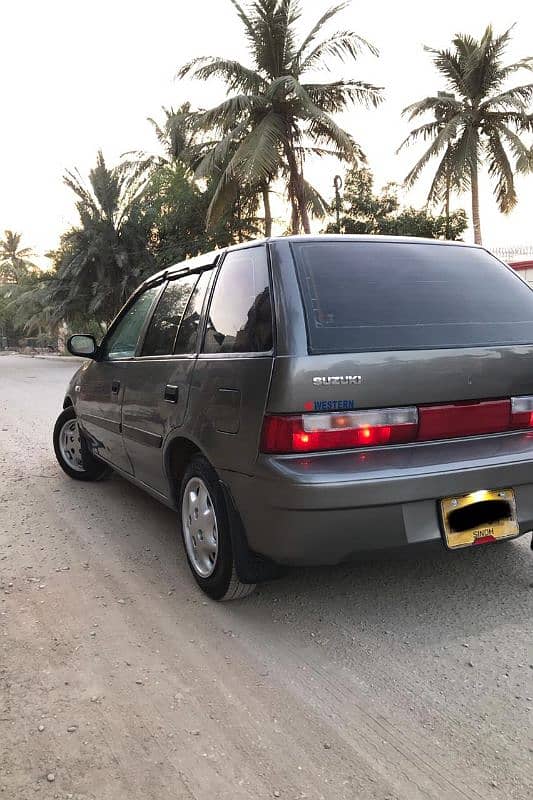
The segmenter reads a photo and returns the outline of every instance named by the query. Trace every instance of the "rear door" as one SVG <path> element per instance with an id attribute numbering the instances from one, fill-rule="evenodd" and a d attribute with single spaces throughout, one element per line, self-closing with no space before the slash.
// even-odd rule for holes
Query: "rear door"
<path id="1" fill-rule="evenodd" d="M 162 446 L 167 433 L 182 426 L 188 403 L 190 382 L 197 354 L 197 340 L 203 302 L 213 273 L 213 269 L 202 272 L 189 273 L 171 280 L 166 285 L 153 315 L 145 337 L 129 367 L 124 392 L 122 419 L 125 448 L 131 460 L 135 477 L 165 496 L 168 496 L 168 484 L 164 471 Z"/>
<path id="2" fill-rule="evenodd" d="M 229 252 L 221 265 L 206 315 L 205 336 L 193 375 L 187 425 L 215 467 L 249 473 L 256 459 L 264 411 L 268 395 L 273 359 L 273 336 L 272 305 L 268 259 L 265 246 L 255 246 Z"/>
<path id="3" fill-rule="evenodd" d="M 76 407 L 77 413 L 83 427 L 90 436 L 95 452 L 111 464 L 128 473 L 132 473 L 132 466 L 124 445 L 122 434 L 122 403 L 124 392 L 140 337 L 159 294 L 162 286 L 153 286 L 145 290 L 132 301 L 117 320 L 102 344 L 99 359 L 91 363 L 84 373 L 77 396 Z"/>

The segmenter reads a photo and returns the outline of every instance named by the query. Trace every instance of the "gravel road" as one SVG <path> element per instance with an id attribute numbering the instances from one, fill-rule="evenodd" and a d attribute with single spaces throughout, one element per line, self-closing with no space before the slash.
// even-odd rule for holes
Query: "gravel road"
<path id="1" fill-rule="evenodd" d="M 422 560 L 383 561 L 324 569 L 300 570 L 259 590 L 246 601 L 218 605 L 204 599 L 187 573 L 175 515 L 118 477 L 96 485 L 76 484 L 60 472 L 51 449 L 51 429 L 75 363 L 0 355 L 0 799 L 25 800 L 35 797 L 81 800 L 254 800 L 270 798 L 323 800 L 525 800 L 532 797 L 533 617 L 533 560 L 529 535 L 516 542 Z"/>

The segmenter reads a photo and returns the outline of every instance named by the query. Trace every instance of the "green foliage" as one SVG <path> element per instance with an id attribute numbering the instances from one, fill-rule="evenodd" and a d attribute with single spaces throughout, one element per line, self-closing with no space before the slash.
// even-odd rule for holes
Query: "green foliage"
<path id="1" fill-rule="evenodd" d="M 142 211 L 145 223 L 150 229 L 149 248 L 157 266 L 161 268 L 198 254 L 256 237 L 259 231 L 256 215 L 257 203 L 255 196 L 237 195 L 229 213 L 222 216 L 218 223 L 207 231 L 205 223 L 208 208 L 213 198 L 213 185 L 212 181 L 203 191 L 180 163 L 176 163 L 155 169 L 142 195 Z"/>
<path id="2" fill-rule="evenodd" d="M 177 109 L 162 107 L 163 118 L 161 122 L 151 118 L 147 120 L 152 126 L 159 145 L 159 153 L 152 153 L 141 151 L 135 151 L 124 154 L 123 168 L 128 172 L 129 180 L 149 179 L 158 168 L 179 164 L 188 173 L 201 156 L 203 151 L 203 146 L 198 140 L 197 122 L 200 112 L 193 111 L 189 103 L 185 103 Z"/>
<path id="3" fill-rule="evenodd" d="M 9 310 L 11 320 L 19 331 L 32 332 L 42 327 L 54 328 L 65 320 L 70 326 L 102 333 L 141 279 L 164 267 L 200 253 L 258 236 L 257 198 L 238 193 L 232 207 L 207 234 L 205 221 L 215 188 L 211 181 L 202 190 L 181 157 L 154 159 L 149 168 L 138 169 L 139 161 L 108 169 L 101 152 L 86 184 L 77 172 L 66 172 L 65 183 L 75 194 L 79 223 L 63 234 L 58 248 L 49 254 L 54 268 L 46 274 L 31 273 L 32 280 L 17 284 L 12 282 L 0 308 Z"/>
<path id="4" fill-rule="evenodd" d="M 0 336 L 12 343 L 24 335 L 26 318 L 18 312 L 18 304 L 21 297 L 27 292 L 33 289 L 39 280 L 39 270 L 32 260 L 35 255 L 30 247 L 21 247 L 22 235 L 6 229 L 3 239 L 0 239 Z"/>
<path id="5" fill-rule="evenodd" d="M 329 152 L 346 161 L 364 160 L 363 152 L 351 135 L 338 126 L 331 115 L 356 103 L 375 107 L 381 100 L 381 89 L 359 80 L 346 79 L 329 82 L 314 82 L 307 77 L 308 73 L 330 69 L 333 63 L 353 62 L 363 50 L 377 55 L 375 48 L 352 31 L 340 30 L 328 35 L 323 34 L 325 27 L 347 4 L 342 2 L 325 12 L 307 35 L 298 41 L 298 22 L 302 11 L 298 0 L 258 0 L 245 6 L 235 0 L 231 0 L 242 23 L 250 51 L 252 66 L 246 67 L 233 60 L 209 56 L 195 59 L 180 69 L 180 78 L 189 75 L 203 81 L 215 77 L 224 81 L 231 96 L 199 117 L 198 124 L 205 131 L 215 132 L 217 140 L 198 167 L 199 173 L 216 178 L 218 185 L 209 213 L 209 219 L 217 220 L 234 200 L 235 186 L 248 187 L 250 191 L 263 192 L 279 177 L 283 177 L 292 209 L 292 230 L 297 233 L 300 227 L 309 232 L 309 207 L 318 208 L 312 201 L 303 176 L 303 163 L 310 148 L 321 156 Z"/>
<path id="6" fill-rule="evenodd" d="M 100 152 L 86 182 L 77 171 L 67 171 L 64 181 L 74 195 L 79 221 L 63 234 L 56 250 L 50 254 L 54 269 L 42 274 L 32 263 L 33 251 L 21 245 L 21 236 L 8 230 L 0 241 L 0 334 L 13 336 L 53 329 L 62 321 L 95 332 L 104 330 L 128 296 L 145 276 L 185 258 L 271 232 L 270 193 L 281 181 L 290 204 L 292 232 L 310 231 L 310 216 L 322 218 L 332 211 L 316 189 L 305 180 L 304 168 L 307 156 L 332 156 L 354 166 L 348 171 L 341 211 L 340 232 L 460 239 L 467 225 L 466 214 L 461 210 L 440 215 L 400 205 L 397 186 L 389 184 L 376 195 L 370 170 L 358 168 L 366 159 L 354 137 L 338 125 L 333 116 L 356 104 L 374 108 L 382 99 L 381 89 L 351 76 L 324 82 L 317 73 L 352 64 L 363 53 L 378 54 L 374 47 L 352 31 L 325 29 L 347 4 L 342 2 L 325 11 L 306 36 L 300 36 L 300 0 L 230 0 L 241 22 L 250 53 L 250 67 L 231 59 L 208 56 L 187 63 L 178 73 L 204 81 L 214 78 L 224 81 L 228 95 L 214 108 L 199 112 L 186 103 L 177 108 L 164 108 L 162 122 L 151 120 L 158 144 L 158 153 L 128 152 L 120 165 L 109 168 Z M 533 170 L 533 150 L 524 143 L 522 135 L 533 132 L 533 115 L 527 112 L 533 96 L 533 83 L 507 88 L 508 79 L 521 70 L 533 70 L 533 57 L 505 65 L 503 58 L 510 39 L 510 30 L 497 37 L 489 26 L 480 40 L 458 34 L 448 50 L 429 50 L 447 89 L 413 104 L 403 111 L 411 121 L 428 114 L 430 118 L 412 130 L 403 145 L 425 141 L 426 149 L 405 180 L 410 187 L 432 160 L 437 163 L 428 199 L 449 209 L 450 193 L 471 189 L 475 241 L 480 241 L 478 167 L 486 162 L 500 210 L 507 213 L 516 203 L 514 173 Z M 327 231 L 336 231 L 337 223 L 329 223 Z M 262 204 L 264 219 L 257 214 Z"/>
<path id="7" fill-rule="evenodd" d="M 447 222 L 446 215 L 434 215 L 426 209 L 402 208 L 398 198 L 398 189 L 395 184 L 390 183 L 386 185 L 380 194 L 375 194 L 373 187 L 373 175 L 369 169 L 359 169 L 353 167 L 346 175 L 344 195 L 342 199 L 342 203 L 339 232 L 336 223 L 330 223 L 325 230 L 329 233 L 338 232 L 348 234 L 377 234 L 393 236 L 414 236 L 432 238 L 460 239 L 467 226 L 466 214 L 462 209 L 452 212 Z"/>
<path id="8" fill-rule="evenodd" d="M 401 146 L 421 141 L 431 143 L 406 177 L 406 185 L 412 185 L 431 161 L 437 160 L 437 167 L 429 192 L 429 200 L 442 199 L 444 187 L 471 189 L 473 222 L 476 241 L 481 242 L 478 178 L 479 165 L 484 162 L 493 181 L 496 200 L 501 213 L 509 213 L 517 203 L 514 172 L 527 172 L 533 169 L 533 150 L 522 141 L 521 134 L 533 131 L 533 114 L 527 112 L 533 96 L 533 83 L 504 88 L 508 79 L 521 70 L 533 70 L 533 56 L 508 65 L 502 60 L 511 38 L 511 28 L 497 37 L 489 25 L 479 40 L 467 35 L 456 35 L 451 49 L 441 50 L 426 48 L 446 83 L 447 92 L 440 92 L 408 106 L 403 112 L 411 121 L 430 113 L 433 119 L 413 129 Z"/>
<path id="9" fill-rule="evenodd" d="M 15 321 L 15 310 L 12 306 L 13 301 L 16 300 L 16 285 L 0 284 L 0 348 L 2 348 L 5 339 L 12 345 L 17 337 L 21 334 Z"/>
<path id="10" fill-rule="evenodd" d="M 199 112 L 193 112 L 187 102 L 176 110 L 163 108 L 164 117 L 161 124 L 150 118 L 160 147 L 159 154 L 133 153 L 124 166 L 131 181 L 144 180 L 145 184 L 141 196 L 142 210 L 151 232 L 149 246 L 159 266 L 164 266 L 215 248 L 256 237 L 260 232 L 258 214 L 257 192 L 241 186 L 232 187 L 231 197 L 224 197 L 222 207 L 216 221 L 207 226 L 210 208 L 220 203 L 218 168 L 213 160 L 209 165 L 208 153 L 219 160 L 221 151 L 214 142 L 202 140 L 197 123 Z"/>
<path id="11" fill-rule="evenodd" d="M 6 338 L 12 346 L 20 339 L 26 337 L 29 333 L 38 332 L 43 328 L 50 329 L 49 320 L 46 315 L 42 314 L 42 309 L 38 302 L 36 292 L 43 279 L 39 272 L 30 272 L 24 279 L 17 283 L 6 283 L 0 285 L 0 336 Z"/>
<path id="12" fill-rule="evenodd" d="M 45 288 L 48 293 L 48 307 L 51 321 L 71 320 L 77 317 L 90 317 L 107 324 L 143 277 L 156 269 L 156 264 L 149 247 L 150 225 L 143 208 L 137 184 L 122 167 L 108 168 L 101 152 L 86 184 L 78 172 L 66 172 L 65 183 L 74 193 L 80 223 L 63 233 L 58 250 L 49 254 L 54 264 L 54 271 Z"/>
<path id="13" fill-rule="evenodd" d="M 37 268 L 32 259 L 35 255 L 30 247 L 20 247 L 22 236 L 20 233 L 15 233 L 9 229 L 4 232 L 4 238 L 0 240 L 0 285 L 9 284 L 19 284 L 24 282 Z"/>
<path id="14" fill-rule="evenodd" d="M 45 288 L 52 274 L 48 272 L 35 271 L 29 274 L 25 280 L 17 284 L 5 285 L 0 288 L 0 328 L 4 328 L 4 334 L 12 344 L 25 337 L 46 332 L 51 336 L 55 330 L 57 324 L 52 320 L 48 308 L 47 293 Z"/>

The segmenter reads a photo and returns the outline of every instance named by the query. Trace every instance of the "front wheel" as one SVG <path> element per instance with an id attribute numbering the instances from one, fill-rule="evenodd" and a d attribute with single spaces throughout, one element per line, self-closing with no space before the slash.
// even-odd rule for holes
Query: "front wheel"
<path id="1" fill-rule="evenodd" d="M 54 449 L 57 460 L 64 472 L 75 480 L 88 481 L 100 480 L 108 476 L 111 470 L 108 466 L 94 457 L 89 451 L 81 436 L 74 407 L 68 406 L 59 416 L 54 426 L 53 439 Z"/>
<path id="2" fill-rule="evenodd" d="M 180 502 L 183 539 L 188 562 L 196 582 L 205 593 L 214 600 L 230 600 L 244 598 L 255 590 L 255 584 L 242 583 L 237 575 L 233 553 L 231 535 L 224 497 L 216 473 L 206 459 L 200 456 L 195 456 L 186 469 L 181 485 Z"/>

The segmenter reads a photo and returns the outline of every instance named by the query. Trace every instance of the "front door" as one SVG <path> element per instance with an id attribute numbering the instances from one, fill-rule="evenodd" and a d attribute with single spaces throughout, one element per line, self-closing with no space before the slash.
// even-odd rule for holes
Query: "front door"
<path id="1" fill-rule="evenodd" d="M 122 402 L 129 369 L 136 351 L 138 341 L 153 305 L 161 289 L 159 285 L 147 289 L 130 304 L 113 326 L 102 344 L 99 358 L 88 366 L 80 382 L 76 407 L 78 417 L 95 453 L 114 466 L 128 473 L 132 473 L 131 463 L 124 445 L 122 433 Z"/>
<path id="2" fill-rule="evenodd" d="M 128 364 L 128 373 L 124 391 L 122 423 L 125 447 L 132 463 L 135 477 L 166 497 L 170 493 L 163 462 L 163 442 L 169 433 L 182 425 L 187 408 L 190 383 L 196 360 L 198 330 L 204 298 L 211 278 L 212 270 L 200 273 L 192 273 L 170 280 L 160 298 L 143 342 L 135 359 Z"/>

